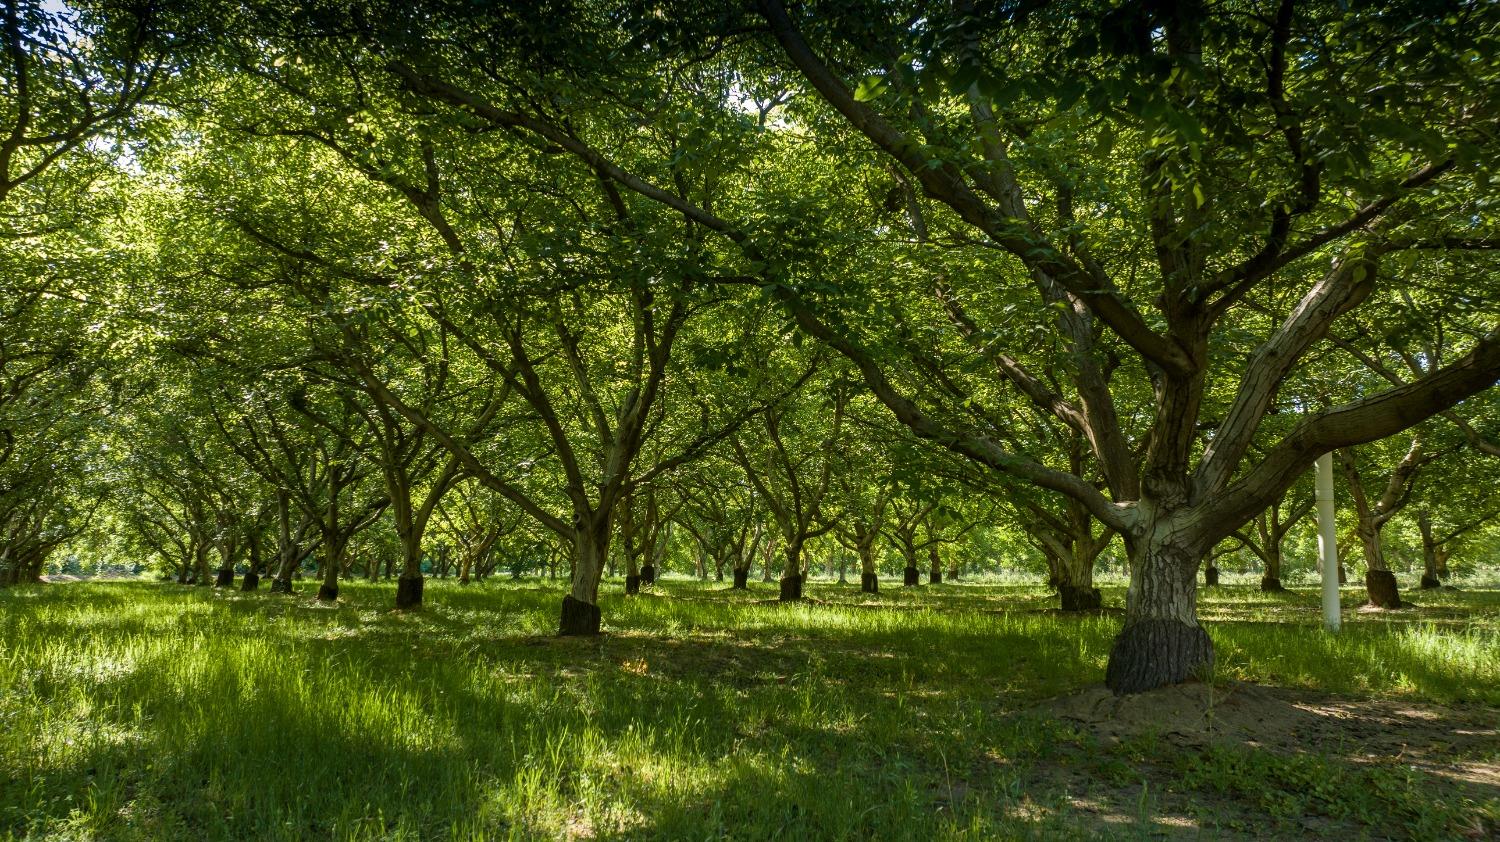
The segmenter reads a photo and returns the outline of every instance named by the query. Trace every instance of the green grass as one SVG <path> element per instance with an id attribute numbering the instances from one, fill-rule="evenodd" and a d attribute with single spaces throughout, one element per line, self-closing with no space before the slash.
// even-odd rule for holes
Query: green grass
<path id="1" fill-rule="evenodd" d="M 1099 681 L 1119 616 L 1060 617 L 1043 588 L 968 584 L 901 589 L 862 599 L 854 587 L 813 583 L 807 605 L 776 606 L 773 584 L 746 593 L 675 579 L 651 595 L 626 599 L 608 582 L 602 606 L 609 634 L 593 641 L 552 637 L 561 591 L 548 583 L 429 584 L 425 610 L 407 615 L 392 613 L 393 587 L 349 582 L 337 608 L 320 607 L 308 600 L 137 582 L 79 583 L 0 590 L 0 839 L 459 839 L 584 837 L 637 838 L 1085 838 L 1097 829 L 1031 781 L 1079 739 L 1061 724 L 1027 713 L 1040 700 Z M 1500 592 L 1473 591 L 1420 595 L 1418 611 L 1350 616 L 1337 637 L 1320 631 L 1315 592 L 1270 596 L 1238 587 L 1205 595 L 1202 610 L 1220 650 L 1217 678 L 1462 704 L 1500 706 Z M 1128 747 L 1089 748 L 1100 775 L 1134 781 L 1143 764 L 1165 770 L 1171 785 L 1207 804 L 1227 798 L 1252 814 L 1314 808 L 1375 832 L 1435 839 L 1496 807 L 1459 801 L 1435 818 L 1415 815 L 1431 781 L 1364 770 L 1345 775 L 1348 800 L 1375 785 L 1392 807 L 1345 815 L 1311 801 L 1285 802 L 1306 788 L 1292 783 L 1317 771 L 1250 754 L 1131 756 Z M 1152 826 L 1145 787 L 1130 834 Z M 1106 588 L 1106 604 L 1120 605 L 1123 593 Z M 1235 791 L 1234 781 L 1255 781 L 1254 792 Z"/>

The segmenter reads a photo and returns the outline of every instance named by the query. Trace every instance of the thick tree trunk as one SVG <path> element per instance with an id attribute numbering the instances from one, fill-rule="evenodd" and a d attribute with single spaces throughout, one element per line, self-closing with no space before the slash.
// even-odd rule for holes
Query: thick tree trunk
<path id="1" fill-rule="evenodd" d="M 597 602 L 598 586 L 608 558 L 610 528 L 609 515 L 605 513 L 586 520 L 580 518 L 574 534 L 574 570 L 571 591 L 563 600 L 559 631 L 561 636 L 577 636 L 596 635 L 600 633 L 602 618 Z"/>
<path id="2" fill-rule="evenodd" d="M 1264 569 L 1260 587 L 1263 592 L 1280 592 L 1285 590 L 1280 578 L 1282 555 L 1279 537 L 1273 537 L 1267 544 L 1265 548 L 1266 557 L 1264 561 Z"/>
<path id="3" fill-rule="evenodd" d="M 403 537 L 402 573 L 397 583 L 396 606 L 397 610 L 406 610 L 418 608 L 422 605 L 425 581 L 421 568 L 422 552 L 420 534 L 410 534 Z"/>
<path id="4" fill-rule="evenodd" d="M 652 564 L 647 564 L 642 566 L 640 575 L 642 584 L 650 586 L 655 584 L 656 580 L 656 567 Z"/>
<path id="5" fill-rule="evenodd" d="M 1093 564 L 1094 558 L 1085 542 L 1073 536 L 1068 542 L 1068 554 L 1057 558 L 1053 566 L 1057 580 L 1055 586 L 1058 592 L 1060 608 L 1065 612 L 1096 611 L 1102 607 L 1102 596 L 1093 583 Z"/>
<path id="6" fill-rule="evenodd" d="M 879 589 L 879 579 L 875 563 L 873 547 L 866 543 L 862 543 L 858 548 L 861 565 L 861 592 L 878 595 Z"/>
<path id="7" fill-rule="evenodd" d="M 1368 570 L 1365 578 L 1369 602 L 1373 606 L 1389 609 L 1401 608 L 1403 604 L 1399 595 L 1398 583 L 1393 572 L 1386 570 Z"/>
<path id="8" fill-rule="evenodd" d="M 321 582 L 317 595 L 317 600 L 325 602 L 336 602 L 340 592 L 339 580 L 346 560 L 347 550 L 346 537 L 335 529 L 325 529 L 323 533 L 323 542 Z"/>
<path id="9" fill-rule="evenodd" d="M 784 602 L 797 601 L 803 598 L 804 577 L 802 572 L 801 561 L 802 541 L 800 537 L 789 541 L 785 549 L 786 557 L 786 563 L 780 583 L 779 601 Z"/>
<path id="10" fill-rule="evenodd" d="M 208 557 L 209 547 L 205 542 L 195 554 L 195 584 L 199 586 L 209 586 L 214 578 L 211 572 Z"/>
<path id="11" fill-rule="evenodd" d="M 732 572 L 733 582 L 732 589 L 748 590 L 748 578 L 751 571 L 747 568 L 734 568 Z"/>
<path id="12" fill-rule="evenodd" d="M 917 567 L 916 552 L 915 547 L 909 545 L 902 548 L 905 565 L 903 572 L 903 585 L 909 587 L 920 586 L 920 572 Z"/>
<path id="13" fill-rule="evenodd" d="M 1153 531 L 1127 542 L 1131 571 L 1124 627 L 1112 646 L 1106 674 L 1106 685 L 1117 694 L 1135 693 L 1182 682 L 1200 676 L 1212 667 L 1214 656 L 1212 642 L 1196 620 L 1197 571 L 1201 562 L 1201 551 L 1172 543 L 1172 525 L 1159 522 Z"/>

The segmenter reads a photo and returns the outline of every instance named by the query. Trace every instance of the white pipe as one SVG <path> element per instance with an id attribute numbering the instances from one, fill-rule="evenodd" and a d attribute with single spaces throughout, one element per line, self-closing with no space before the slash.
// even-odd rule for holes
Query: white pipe
<path id="1" fill-rule="evenodd" d="M 1325 453 L 1316 460 L 1315 496 L 1317 513 L 1319 562 L 1322 576 L 1322 608 L 1325 627 L 1331 631 L 1337 631 L 1341 624 L 1339 580 L 1339 563 L 1337 555 L 1332 453 Z"/>

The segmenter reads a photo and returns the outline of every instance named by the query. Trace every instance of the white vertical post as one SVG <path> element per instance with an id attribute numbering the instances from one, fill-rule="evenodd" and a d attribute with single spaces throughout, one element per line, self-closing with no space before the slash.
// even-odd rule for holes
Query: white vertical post
<path id="1" fill-rule="evenodd" d="M 1322 578 L 1322 608 L 1325 627 L 1332 631 L 1337 631 L 1341 624 L 1339 580 L 1339 561 L 1337 555 L 1332 453 L 1325 453 L 1316 460 L 1315 496 L 1317 515 L 1319 560 Z"/>

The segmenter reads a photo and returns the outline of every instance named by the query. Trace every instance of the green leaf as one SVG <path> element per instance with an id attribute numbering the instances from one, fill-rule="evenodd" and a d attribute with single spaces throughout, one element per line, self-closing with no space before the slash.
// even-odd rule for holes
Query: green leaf
<path id="1" fill-rule="evenodd" d="M 885 90 L 887 86 L 887 79 L 882 76 L 870 76 L 861 81 L 854 93 L 855 100 L 862 102 L 870 101 L 880 96 Z"/>

